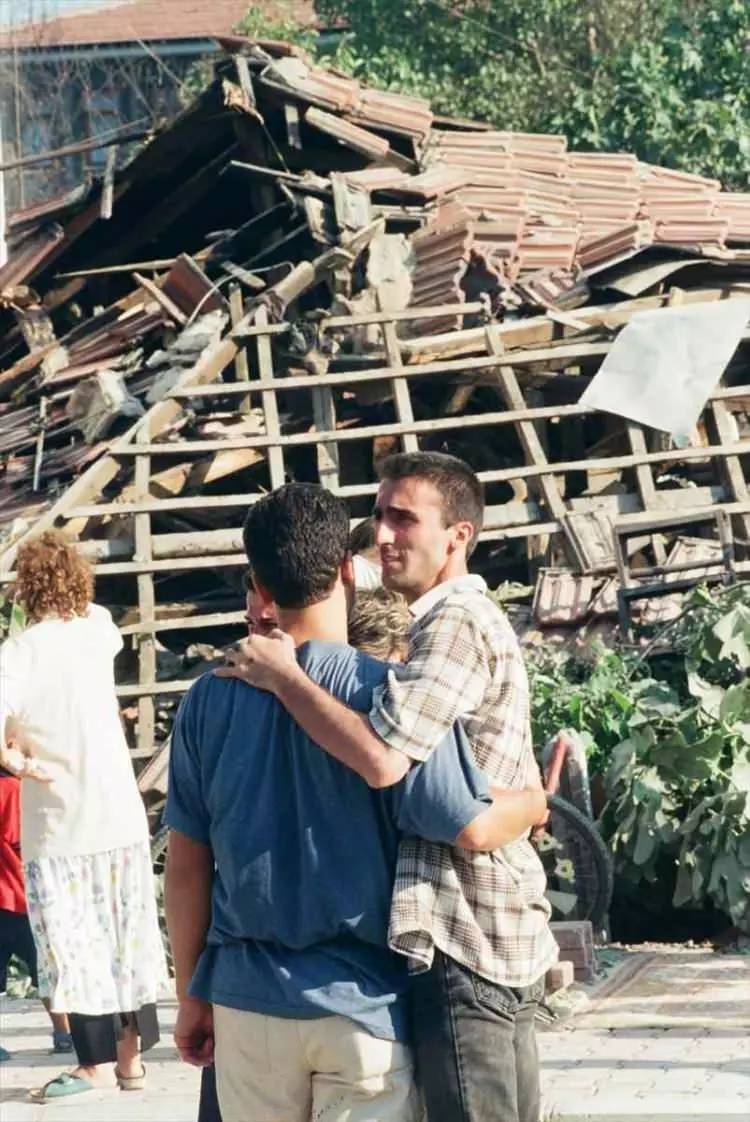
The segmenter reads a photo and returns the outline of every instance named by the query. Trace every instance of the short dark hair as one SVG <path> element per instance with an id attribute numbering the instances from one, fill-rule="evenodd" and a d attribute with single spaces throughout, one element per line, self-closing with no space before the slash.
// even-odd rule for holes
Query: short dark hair
<path id="1" fill-rule="evenodd" d="M 243 540 L 251 570 L 281 609 L 300 609 L 323 600 L 331 591 L 348 550 L 349 523 L 347 510 L 343 502 L 321 486 L 304 483 L 290 483 L 279 488 L 250 507 L 243 529 Z"/>
<path id="2" fill-rule="evenodd" d="M 430 482 L 441 496 L 444 526 L 451 526 L 460 521 L 470 521 L 475 529 L 467 550 L 467 556 L 473 551 L 483 523 L 484 501 L 482 484 L 470 466 L 462 460 L 449 454 L 434 452 L 395 453 L 384 460 L 380 470 L 381 480 L 393 480 L 415 478 Z"/>
<path id="3" fill-rule="evenodd" d="M 375 544 L 375 539 L 376 527 L 373 515 L 369 517 L 361 521 L 352 529 L 349 540 L 349 550 L 353 555 L 361 553 L 372 548 Z"/>

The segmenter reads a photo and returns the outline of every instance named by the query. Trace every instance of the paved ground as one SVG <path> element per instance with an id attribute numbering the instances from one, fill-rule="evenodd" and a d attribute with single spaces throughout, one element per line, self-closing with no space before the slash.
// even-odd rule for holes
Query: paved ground
<path id="1" fill-rule="evenodd" d="M 48 1055 L 51 1039 L 48 1019 L 38 1001 L 13 1001 L 3 998 L 0 1002 L 0 1040 L 13 1055 L 13 1060 L 0 1066 L 0 1122 L 57 1122 L 61 1119 L 70 1122 L 196 1122 L 200 1073 L 179 1061 L 171 1039 L 175 1013 L 175 1003 L 160 1004 L 159 1018 L 162 1029 L 162 1041 L 147 1055 L 147 1089 L 142 1092 L 103 1091 L 89 1093 L 56 1103 L 37 1104 L 27 1101 L 28 1089 L 39 1086 L 70 1066 L 60 1062 L 67 1057 Z"/>
<path id="2" fill-rule="evenodd" d="M 582 993 L 577 1011 L 565 1024 L 539 1033 L 547 1122 L 750 1122 L 750 956 L 719 955 L 704 951 L 647 950 L 628 954 L 604 984 Z M 27 1102 L 26 1091 L 56 1074 L 65 1065 L 46 1053 L 50 1040 L 46 1017 L 37 1002 L 0 999 L 0 1038 L 15 1058 L 0 1067 L 0 1121 L 7 1122 L 190 1122 L 195 1121 L 199 1073 L 179 1063 L 170 1041 L 175 1005 L 165 1002 L 160 1013 L 164 1039 L 148 1057 L 148 1089 L 141 1093 L 104 1092 L 45 1106 Z"/>
<path id="3" fill-rule="evenodd" d="M 565 1024 L 539 1033 L 547 1122 L 718 1122 L 723 1119 L 750 1122 L 750 956 L 669 949 L 629 953 L 605 983 L 595 988 Z"/>

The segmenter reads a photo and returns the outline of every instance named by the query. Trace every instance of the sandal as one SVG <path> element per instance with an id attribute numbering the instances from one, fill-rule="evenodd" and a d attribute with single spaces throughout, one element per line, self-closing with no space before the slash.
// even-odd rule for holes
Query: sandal
<path id="1" fill-rule="evenodd" d="M 142 1070 L 140 1075 L 127 1077 L 120 1074 L 119 1068 L 115 1067 L 115 1075 L 119 1088 L 123 1091 L 136 1091 L 143 1090 L 145 1084 L 146 1070 L 145 1065 L 142 1064 Z"/>
<path id="2" fill-rule="evenodd" d="M 38 1089 L 32 1090 L 29 1094 L 30 1099 L 35 1102 L 42 1103 L 95 1090 L 94 1085 L 85 1078 L 67 1073 L 62 1073 Z"/>

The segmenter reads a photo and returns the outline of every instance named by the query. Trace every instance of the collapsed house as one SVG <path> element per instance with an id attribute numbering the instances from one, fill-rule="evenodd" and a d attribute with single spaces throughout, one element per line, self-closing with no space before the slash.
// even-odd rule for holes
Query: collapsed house
<path id="1" fill-rule="evenodd" d="M 354 523 L 368 514 L 377 485 L 378 462 L 394 450 L 436 449 L 469 461 L 486 485 L 487 516 L 475 562 L 492 586 L 533 588 L 533 601 L 515 610 L 522 631 L 609 620 L 657 624 L 679 610 L 679 594 L 698 580 L 734 580 L 750 570 L 750 196 L 726 191 L 715 180 L 642 164 L 632 155 L 568 152 L 564 137 L 509 133 L 435 115 L 425 101 L 364 87 L 349 77 L 317 67 L 293 45 L 231 39 L 212 85 L 119 173 L 110 159 L 103 180 L 10 219 L 10 259 L 0 271 L 0 526 L 3 580 L 10 583 L 19 543 L 51 525 L 66 527 L 96 564 L 98 599 L 111 608 L 125 638 L 117 684 L 139 768 L 167 736 L 174 705 L 192 680 L 243 628 L 241 525 L 249 502 L 288 479 L 318 481 L 346 499 Z"/>

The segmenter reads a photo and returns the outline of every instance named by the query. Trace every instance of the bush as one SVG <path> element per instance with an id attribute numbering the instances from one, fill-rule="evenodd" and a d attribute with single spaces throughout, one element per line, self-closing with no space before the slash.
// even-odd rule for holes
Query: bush
<path id="1" fill-rule="evenodd" d="M 634 885 L 660 882 L 676 907 L 717 907 L 744 931 L 750 928 L 750 587 L 741 585 L 712 594 L 703 589 L 694 592 L 670 639 L 674 652 L 668 659 L 601 651 L 589 667 L 573 657 L 546 658 L 530 668 L 533 728 L 537 745 L 564 726 L 578 729 L 589 747 L 591 772 L 603 775 L 607 800 L 600 825 L 613 850 L 618 874 Z"/>

